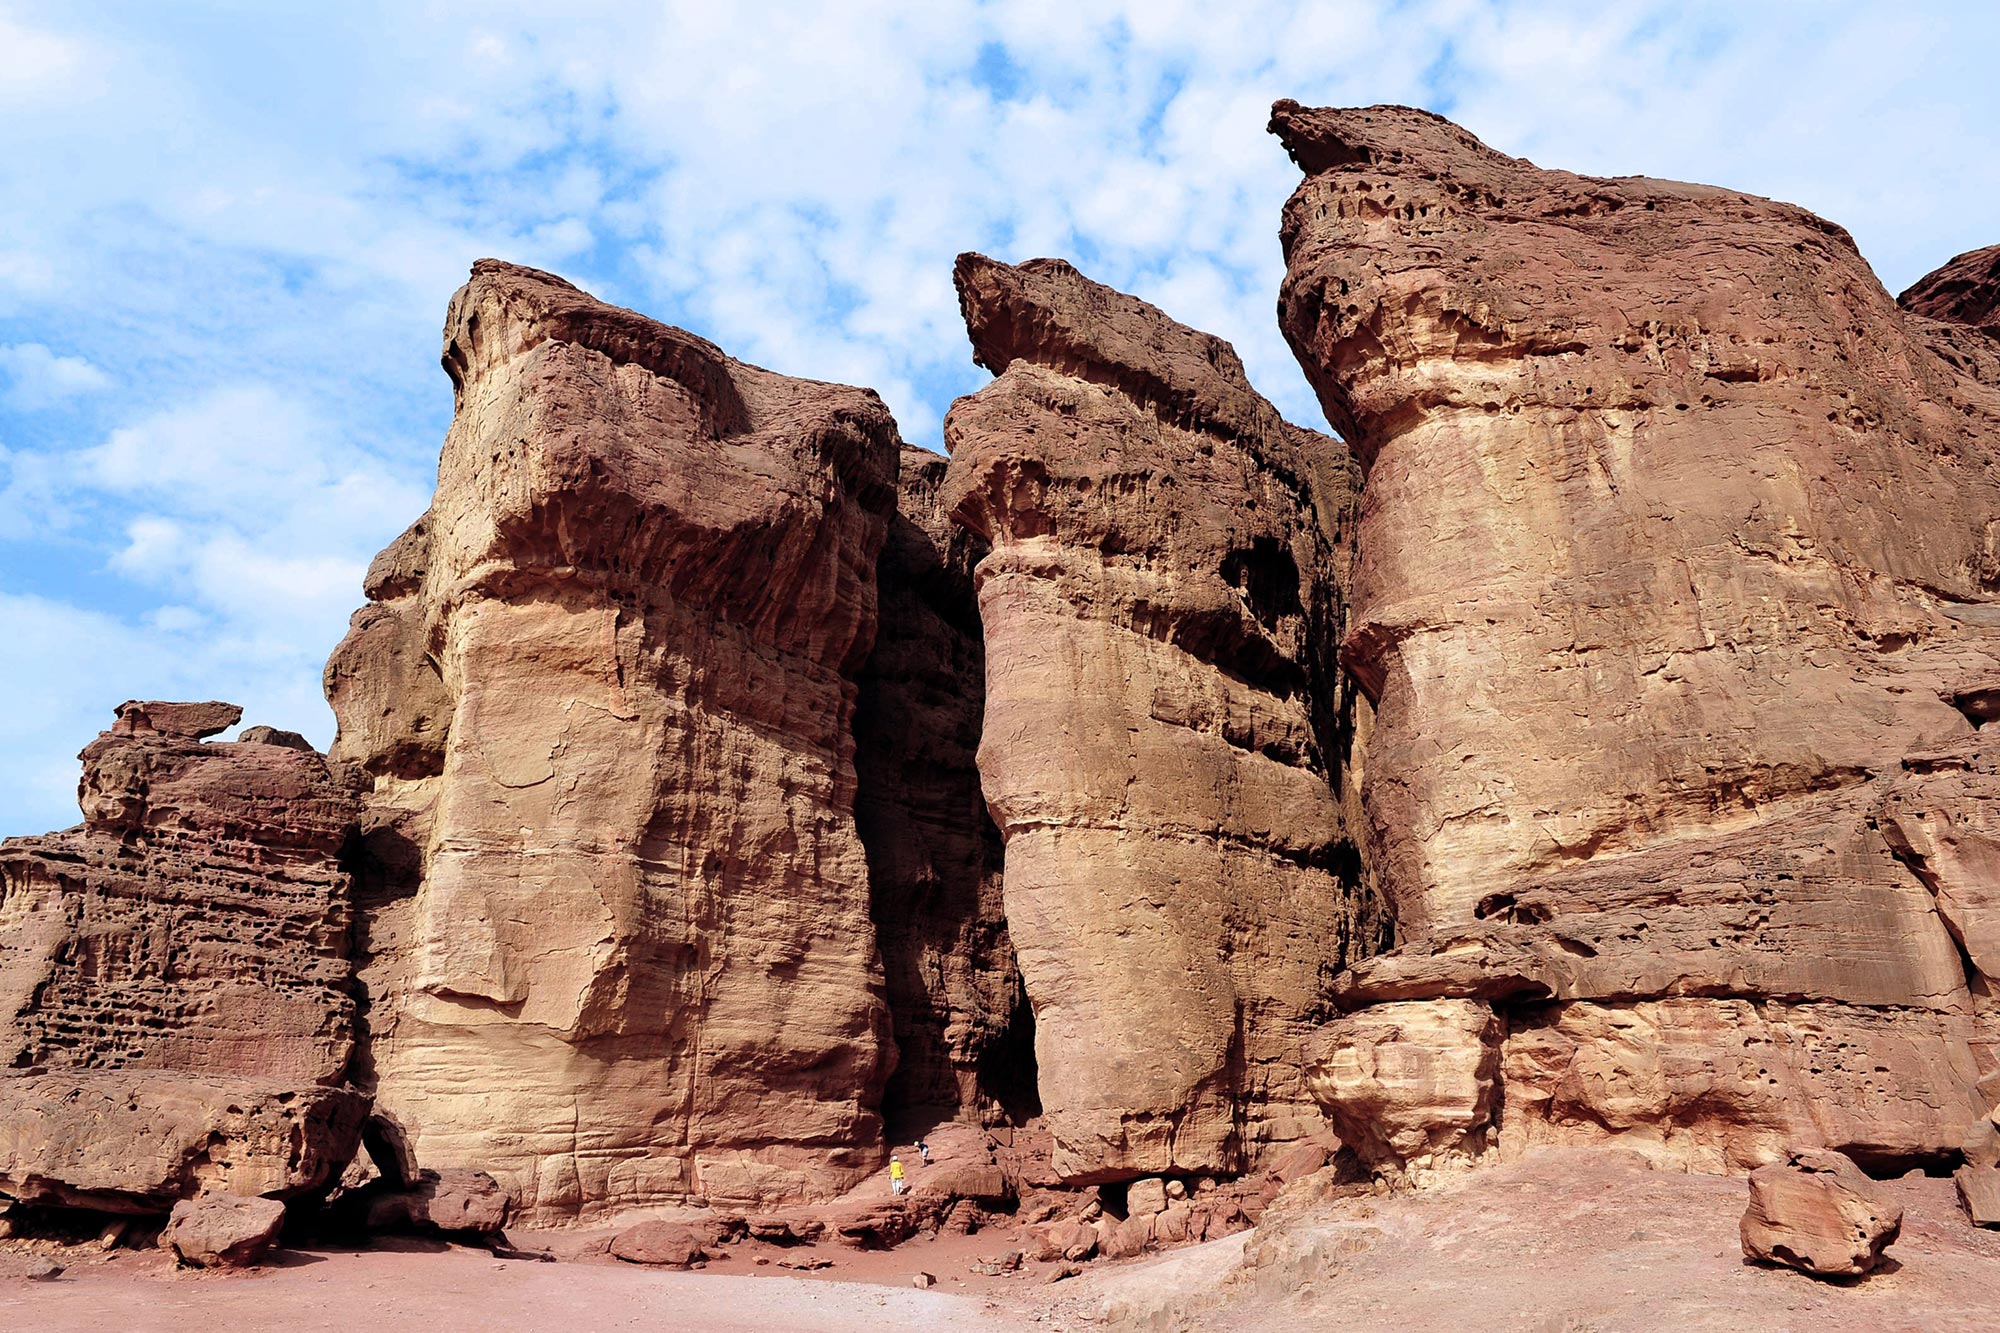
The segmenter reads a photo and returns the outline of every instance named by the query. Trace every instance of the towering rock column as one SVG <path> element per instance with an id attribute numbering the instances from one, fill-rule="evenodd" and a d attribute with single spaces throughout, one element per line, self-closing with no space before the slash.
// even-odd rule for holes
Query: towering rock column
<path id="1" fill-rule="evenodd" d="M 1991 342 L 1899 311 L 1841 229 L 1797 208 L 1712 187 L 1547 171 L 1493 151 L 1450 122 L 1402 107 L 1315 111 L 1279 102 L 1271 125 L 1307 176 L 1285 209 L 1282 326 L 1329 414 L 1367 468 L 1344 660 L 1376 706 L 1365 792 L 1369 837 L 1404 947 L 1342 979 L 1342 1004 L 1501 1002 L 1505 1022 L 1393 1012 L 1354 1016 L 1332 1034 L 1321 1085 L 1334 1110 L 1375 1103 L 1409 1033 L 1450 1029 L 1503 1047 L 1500 1101 L 1460 1090 L 1455 1105 L 1498 1107 L 1504 1136 L 1617 1136 L 1686 1161 L 1746 1164 L 1812 1139 L 1888 1161 L 1951 1149 L 1972 1111 L 1974 993 L 1986 985 L 1979 949 L 1963 952 L 1901 803 L 1914 799 L 1939 828 L 1978 814 L 1982 801 L 1925 775 L 1978 767 L 1977 703 L 2000 665 L 2000 404 Z"/>
<path id="2" fill-rule="evenodd" d="M 432 510 L 370 572 L 371 599 L 328 668 L 328 692 L 342 727 L 334 754 L 367 775 L 370 808 L 366 983 L 378 1106 L 400 1119 L 422 1164 L 483 1166 L 516 1193 L 527 1216 L 547 1220 L 695 1195 L 739 1201 L 824 1197 L 841 1190 L 881 1154 L 879 1100 L 891 1057 L 862 845 L 856 831 L 852 727 L 857 674 L 875 631 L 875 562 L 894 503 L 899 439 L 873 392 L 788 378 L 734 361 L 700 338 L 603 304 L 548 274 L 482 260 L 449 308 L 443 356 L 457 399 Z"/>
<path id="3" fill-rule="evenodd" d="M 1351 497 L 1340 444 L 1287 424 L 1250 387 L 1230 347 L 1049 259 L 1012 267 L 967 254 L 955 274 L 976 359 L 998 377 L 948 414 L 946 504 L 990 549 L 975 570 L 986 645 L 986 719 L 978 756 L 986 797 L 1005 839 L 1005 910 L 1035 1014 L 1038 1077 L 1058 1172 L 1073 1181 L 1113 1181 L 1148 1174 L 1242 1171 L 1267 1143 L 1300 1134 L 1314 1119 L 1299 1067 L 1299 1040 L 1324 1008 L 1326 983 L 1348 958 L 1371 949 L 1380 930 L 1335 789 L 1344 756 L 1335 700 L 1332 655 L 1338 622 L 1338 527 Z"/>

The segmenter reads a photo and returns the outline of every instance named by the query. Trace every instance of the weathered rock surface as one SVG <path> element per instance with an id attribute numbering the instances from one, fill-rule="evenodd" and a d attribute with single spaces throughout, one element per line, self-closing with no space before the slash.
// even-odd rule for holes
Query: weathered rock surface
<path id="1" fill-rule="evenodd" d="M 361 1223 L 368 1231 L 492 1235 L 505 1229 L 512 1200 L 489 1173 L 462 1168 L 447 1168 L 441 1171 L 423 1170 L 409 1184 L 399 1186 L 387 1181 L 362 1195 Z"/>
<path id="2" fill-rule="evenodd" d="M 277 1243 L 286 1215 L 283 1203 L 267 1198 L 213 1192 L 177 1203 L 160 1238 L 161 1246 L 171 1249 L 182 1264 L 203 1268 L 256 1266 Z"/>
<path id="3" fill-rule="evenodd" d="M 1575 176 L 1499 155 L 1447 121 L 1413 109 L 1311 110 L 1280 102 L 1272 126 L 1308 175 L 1285 209 L 1281 323 L 1322 402 L 1367 469 L 1342 660 L 1374 704 L 1362 797 L 1372 866 L 1397 911 L 1398 947 L 1334 983 L 1342 1007 L 1454 997 L 1495 1003 L 1504 1022 L 1505 1142 L 1607 1134 L 1679 1160 L 1756 1164 L 1791 1142 L 1819 1142 L 1889 1159 L 1943 1155 L 1981 1105 L 1970 1094 L 1991 1043 L 1966 971 L 1985 953 L 1992 786 L 1982 721 L 2000 660 L 2000 350 L 1986 337 L 1899 310 L 1839 228 L 1792 206 L 1699 185 Z"/>
<path id="4" fill-rule="evenodd" d="M 699 1265 L 709 1258 L 704 1247 L 707 1238 L 696 1227 L 660 1221 L 652 1221 L 635 1225 L 618 1233 L 611 1241 L 610 1252 L 613 1257 L 629 1263 L 685 1269 Z"/>
<path id="5" fill-rule="evenodd" d="M 1759 1168 L 1749 1176 L 1750 1201 L 1740 1227 L 1744 1254 L 1753 1260 L 1786 1265 L 1819 1276 L 1850 1276 L 1872 1272 L 1900 1231 L 1904 1210 L 1881 1196 L 1874 1184 L 1847 1156 L 1828 1150 L 1803 1150 L 1791 1152 L 1784 1161 Z"/>
<path id="6" fill-rule="evenodd" d="M 1339 1137 L 1371 1164 L 1442 1163 L 1473 1156 L 1483 1149 L 1497 1109 L 1501 1025 L 1490 1007 L 1478 1001 L 1446 999 L 1381 1005 L 1333 1020 L 1317 1033 L 1308 1070 L 1309 1085 Z"/>
<path id="7" fill-rule="evenodd" d="M 0 1193 L 26 1201 L 129 1213 L 165 1213 L 176 1201 L 210 1189 L 245 1195 L 291 1196 L 308 1192 L 334 1179 L 355 1150 L 367 1098 L 349 1089 L 177 1074 L 152 1070 L 84 1071 L 37 1074 L 0 1073 Z"/>
<path id="8" fill-rule="evenodd" d="M 1961 254 L 1944 266 L 1921 279 L 1897 298 L 1900 305 L 1921 315 L 1978 329 L 2000 337 L 2000 246 L 1991 246 Z"/>
<path id="9" fill-rule="evenodd" d="M 367 606 L 327 668 L 328 693 L 341 726 L 333 754 L 366 780 L 364 899 L 373 1087 L 425 1166 L 489 1169 L 534 1222 L 703 1194 L 721 1201 L 835 1195 L 880 1155 L 878 1103 L 891 1054 L 862 844 L 855 831 L 852 713 L 875 622 L 875 563 L 892 508 L 899 444 L 891 418 L 872 392 L 787 378 L 734 361 L 700 338 L 601 303 L 550 275 L 483 260 L 450 305 L 443 357 L 457 396 L 432 510 L 370 570 Z"/>
<path id="10" fill-rule="evenodd" d="M 971 571 L 979 550 L 971 535 L 951 525 L 938 499 L 946 468 L 944 456 L 905 446 L 901 456 L 898 503 L 877 568 L 879 622 L 873 650 L 860 676 L 856 719 L 857 825 L 868 856 L 873 908 L 899 1059 L 884 1094 L 891 1124 L 925 1110 L 1027 1119 L 1037 1113 L 1032 1021 L 1007 927 L 1001 891 L 1001 835 L 986 812 L 976 761 L 984 704 L 984 650 Z"/>
<path id="11" fill-rule="evenodd" d="M 82 751 L 81 826 L 0 845 L 0 1064 L 12 1068 L 0 1076 L 0 1192 L 35 1201 L 126 1211 L 165 1211 L 177 1199 L 211 1185 L 246 1194 L 294 1194 L 323 1184 L 353 1153 L 366 1099 L 338 1088 L 353 1050 L 354 1016 L 348 949 L 352 889 L 339 857 L 356 808 L 321 756 L 255 729 L 239 743 L 205 741 L 240 720 L 231 704 L 130 702 L 119 707 L 117 723 Z"/>
<path id="12" fill-rule="evenodd" d="M 1379 943 L 1380 926 L 1335 787 L 1346 747 L 1333 654 L 1350 473 L 1339 443 L 1287 424 L 1249 385 L 1231 348 L 1050 259 L 1012 267 L 967 254 L 955 272 L 976 359 L 998 377 L 948 415 L 946 505 L 989 549 L 975 569 L 986 650 L 986 712 L 978 759 L 986 798 L 1005 839 L 1005 911 L 1035 1015 L 1037 1067 L 1057 1173 L 1073 1182 L 1241 1170 L 1270 1142 L 1295 1138 L 1313 1120 L 1297 1046 L 1325 1005 L 1325 978 Z"/>

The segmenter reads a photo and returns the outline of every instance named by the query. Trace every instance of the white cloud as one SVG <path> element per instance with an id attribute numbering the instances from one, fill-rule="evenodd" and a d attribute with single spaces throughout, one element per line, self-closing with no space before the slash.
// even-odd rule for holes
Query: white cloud
<path id="1" fill-rule="evenodd" d="M 13 345 L 0 345 L 0 377 L 6 381 L 5 400 L 7 406 L 22 412 L 38 411 L 111 387 L 111 378 L 84 358 L 56 354 L 40 343 L 24 343 Z"/>
<path id="2" fill-rule="evenodd" d="M 1847 224 L 1893 289 L 2000 231 L 2000 106 L 1989 69 L 2000 11 L 1980 3 L 1896 7 L 1837 0 L 1809 7 L 1663 0 L 1609 7 L 1580 0 L 1251 0 L 1223 8 L 1187 0 L 885 0 L 841 6 L 502 0 L 417 6 L 11 6 L 0 0 L 0 97 L 10 140 L 0 164 L 0 598 L 0 614 L 62 619 L 67 647 L 162 665 L 150 689 L 268 700 L 266 720 L 314 731 L 318 662 L 339 632 L 366 558 L 424 507 L 450 394 L 435 365 L 439 315 L 470 261 L 487 253 L 555 269 L 606 297 L 706 333 L 736 355 L 789 372 L 877 387 L 914 443 L 934 443 L 950 398 L 983 382 L 966 349 L 948 271 L 962 248 L 1014 259 L 1054 253 L 1234 342 L 1258 384 L 1298 421 L 1320 418 L 1274 324 L 1278 211 L 1298 176 L 1263 127 L 1270 100 L 1429 103 L 1504 150 L 1576 170 L 1695 178 L 1793 199 Z M 60 687 L 85 738 L 129 688 L 85 671 Z M 42 739 L 9 751 L 0 773 L 63 768 L 77 741 Z M 0 689 L 12 698 L 60 659 L 0 657 Z M 0 803 L 0 832 L 34 827 Z"/>

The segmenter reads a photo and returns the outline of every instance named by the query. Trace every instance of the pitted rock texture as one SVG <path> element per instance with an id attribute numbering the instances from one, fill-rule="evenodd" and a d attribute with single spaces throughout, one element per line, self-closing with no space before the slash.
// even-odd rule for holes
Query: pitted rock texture
<path id="1" fill-rule="evenodd" d="M 984 704 L 984 649 L 971 570 L 981 550 L 970 534 L 950 524 L 939 500 L 947 459 L 907 445 L 901 455 L 898 504 L 878 566 L 879 621 L 873 650 L 862 673 L 856 718 L 857 824 L 868 856 L 876 923 L 899 1059 L 884 1095 L 891 1130 L 928 1112 L 1022 1121 L 1037 1114 L 1032 1022 L 1001 900 L 1001 835 L 986 812 L 976 761 Z"/>
<path id="2" fill-rule="evenodd" d="M 1898 298 L 1898 302 L 1907 309 L 1929 317 L 1963 325 L 2000 337 L 2000 244 L 1961 254 L 1944 266 L 1921 279 Z"/>
<path id="3" fill-rule="evenodd" d="M 482 260 L 450 305 L 443 352 L 457 402 L 431 512 L 375 562 L 362 609 L 326 676 L 341 732 L 333 753 L 366 781 L 364 898 L 372 1085 L 424 1167 L 490 1170 L 534 1223 L 700 1195 L 744 1202 L 832 1196 L 877 1162 L 890 1045 L 862 845 L 855 831 L 852 711 L 875 620 L 875 562 L 894 503 L 899 442 L 890 416 L 873 392 L 782 377 L 735 361 L 697 337 L 599 302 L 549 274 Z"/>
<path id="4" fill-rule="evenodd" d="M 1317 1121 L 1299 1066 L 1299 1041 L 1327 1007 L 1326 982 L 1347 961 L 1380 946 L 1380 916 L 1359 864 L 1339 792 L 1347 750 L 1334 657 L 1351 472 L 1339 443 L 1286 423 L 1250 386 L 1230 346 L 1050 259 L 1013 266 L 966 254 L 955 273 L 976 359 L 998 377 L 948 414 L 946 505 L 989 549 L 975 569 L 986 650 L 986 712 L 978 759 L 986 798 L 1005 839 L 1005 911 L 1035 1015 L 1037 1066 L 1056 1173 L 1073 1182 L 1244 1171 L 1269 1143 L 1297 1138 Z"/>
<path id="5" fill-rule="evenodd" d="M 1690 1159 L 1769 1160 L 1790 1134 L 1888 1157 L 1947 1153 L 1980 1105 L 1971 1094 L 1989 1038 L 1966 970 L 1985 946 L 1986 782 L 1977 731 L 2000 657 L 2000 347 L 1981 335 L 1899 310 L 1839 228 L 1797 208 L 1706 186 L 1550 172 L 1493 151 L 1450 122 L 1402 107 L 1315 111 L 1280 102 L 1271 126 L 1308 175 L 1285 209 L 1281 324 L 1324 405 L 1367 469 L 1342 659 L 1375 705 L 1363 794 L 1372 863 L 1397 911 L 1399 947 L 1336 983 L 1343 1007 L 1457 995 L 1499 1002 L 1507 1025 L 1503 1141 L 1543 1114 L 1565 1133 L 1615 1134 Z M 1572 1039 L 1590 1079 L 1546 1061 Z M 1731 1051 L 1711 1080 L 1680 1063 Z"/>
<path id="6" fill-rule="evenodd" d="M 348 952 L 352 888 L 339 860 L 356 805 L 316 752 L 264 742 L 205 743 L 241 718 L 234 704 L 122 704 L 116 725 L 85 748 L 79 794 L 86 821 L 70 830 L 0 843 L 0 1067 L 157 1070 L 321 1084 L 339 1082 L 353 1050 L 353 1013 Z"/>
<path id="7" fill-rule="evenodd" d="M 355 1046 L 349 947 L 353 890 L 340 859 L 357 807 L 320 755 L 265 727 L 232 744 L 206 741 L 241 719 L 231 703 L 127 702 L 114 725 L 84 749 L 79 795 L 85 822 L 70 830 L 0 843 L 0 1068 L 0 1195 L 114 1211 L 161 1212 L 200 1188 L 286 1196 L 316 1188 L 340 1170 L 356 1146 L 367 1099 L 340 1087 Z"/>

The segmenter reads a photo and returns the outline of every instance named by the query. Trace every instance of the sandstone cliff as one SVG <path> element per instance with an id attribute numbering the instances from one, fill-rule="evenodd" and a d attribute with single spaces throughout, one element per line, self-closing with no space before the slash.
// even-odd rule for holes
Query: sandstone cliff
<path id="1" fill-rule="evenodd" d="M 1399 948 L 1340 979 L 1345 1017 L 1327 1034 L 1317 1082 L 1337 1121 L 1381 1103 L 1385 1081 L 1455 1111 L 1453 1142 L 1415 1135 L 1392 1158 L 1476 1149 L 1492 1126 L 1477 1107 L 1501 1104 L 1502 1134 L 1516 1142 L 1612 1135 L 1686 1162 L 1743 1165 L 1769 1160 L 1787 1143 L 1823 1142 L 1886 1162 L 1948 1152 L 1973 1113 L 1984 1054 L 1992 754 L 1982 722 L 2000 664 L 2000 346 L 1899 310 L 1840 229 L 1797 208 L 1712 187 L 1546 171 L 1494 152 L 1451 123 L 1413 109 L 1311 110 L 1279 102 L 1271 125 L 1307 176 L 1285 209 L 1281 324 L 1329 414 L 1367 468 L 1343 660 L 1375 705 L 1363 799 L 1373 860 L 1397 915 Z M 1427 1089 L 1422 1035 L 1445 1032 L 1459 1049 Z M 1491 1002 L 1504 1022 L 1464 1021 L 1444 1009 Z M 1498 1104 L 1466 1085 L 1497 1076 L 1505 1085 Z"/>
<path id="2" fill-rule="evenodd" d="M 975 569 L 986 650 L 985 724 L 978 755 L 985 796 L 1005 839 L 1005 911 L 1035 1015 L 1037 1066 L 1057 1174 L 1075 1183 L 1159 1173 L 1234 1174 L 1270 1143 L 1307 1133 L 1315 1120 L 1298 1063 L 1300 1039 L 1327 1005 L 1326 981 L 1351 957 L 1369 951 L 1380 928 L 1334 787 L 1346 746 L 1337 721 L 1334 646 L 1348 473 L 1340 444 L 1287 424 L 1251 389 L 1231 348 L 1050 259 L 1012 267 L 967 254 L 955 273 L 976 359 L 998 377 L 949 413 L 946 504 L 989 549 Z"/>
<path id="3" fill-rule="evenodd" d="M 967 1115 L 1021 1122 L 1037 1113 L 1032 1023 L 1001 899 L 1001 835 L 986 813 L 976 761 L 983 715 L 985 658 L 972 572 L 978 543 L 950 524 L 938 498 L 947 463 L 943 456 L 907 446 L 902 450 L 898 505 L 878 567 L 879 624 L 874 649 L 861 675 L 856 723 L 857 824 L 868 855 L 875 918 L 898 1054 L 898 1064 L 884 1094 L 891 1127 L 918 1133 L 926 1117 Z"/>
<path id="4" fill-rule="evenodd" d="M 537 1221 L 701 1195 L 724 1201 L 827 1197 L 879 1160 L 879 1101 L 891 1054 L 863 847 L 855 829 L 854 682 L 875 631 L 875 562 L 894 503 L 899 440 L 873 392 L 788 378 L 734 361 L 700 338 L 601 303 L 550 275 L 482 260 L 449 308 L 443 355 L 457 398 L 432 511 L 376 562 L 365 607 L 327 669 L 328 693 L 341 725 L 333 756 L 366 775 L 365 970 L 373 1088 L 425 1165 L 489 1169 Z"/>
<path id="5" fill-rule="evenodd" d="M 0 1195 L 123 1211 L 162 1211 L 200 1187 L 284 1196 L 322 1185 L 355 1150 L 365 1100 L 341 1089 L 355 1035 L 348 949 L 352 890 L 338 858 L 354 816 L 353 802 L 318 755 L 296 737 L 253 727 L 239 743 L 204 742 L 241 719 L 235 705 L 133 702 L 119 707 L 117 724 L 84 749 L 79 799 L 86 820 L 72 830 L 0 843 L 0 1157 Z"/>
<path id="6" fill-rule="evenodd" d="M 1944 321 L 1961 324 L 2000 337 L 2000 246 L 1992 246 L 1964 253 L 1914 284 L 1897 299 L 1900 305 L 1919 314 Z"/>

